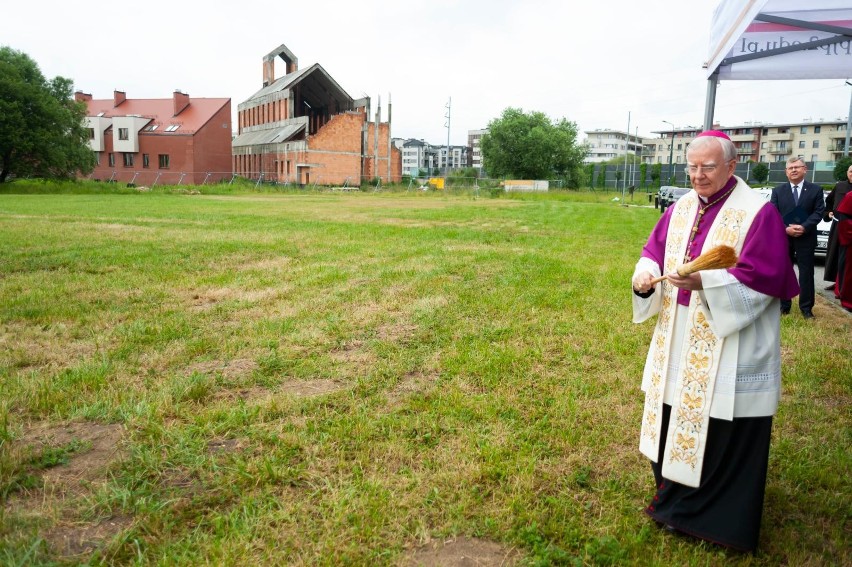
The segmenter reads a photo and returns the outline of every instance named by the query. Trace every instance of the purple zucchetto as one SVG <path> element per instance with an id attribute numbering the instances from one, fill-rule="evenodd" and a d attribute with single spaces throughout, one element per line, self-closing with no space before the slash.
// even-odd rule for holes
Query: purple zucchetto
<path id="1" fill-rule="evenodd" d="M 729 136 L 723 132 L 718 130 L 709 130 L 699 133 L 695 138 L 707 136 L 722 138 L 731 141 Z"/>

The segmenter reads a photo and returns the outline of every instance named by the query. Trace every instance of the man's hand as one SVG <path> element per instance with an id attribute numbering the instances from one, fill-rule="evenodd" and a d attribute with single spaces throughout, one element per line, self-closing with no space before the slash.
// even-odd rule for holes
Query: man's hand
<path id="1" fill-rule="evenodd" d="M 694 291 L 703 289 L 703 284 L 700 272 L 697 272 L 684 277 L 677 274 L 678 273 L 668 274 L 667 277 L 668 281 L 677 288 L 686 289 Z"/>
<path id="2" fill-rule="evenodd" d="M 803 235 L 805 231 L 802 225 L 795 224 L 791 224 L 786 227 L 786 235 L 793 237 L 799 237 Z"/>
<path id="3" fill-rule="evenodd" d="M 653 276 L 649 271 L 643 271 L 636 275 L 632 281 L 633 290 L 639 293 L 646 293 L 653 287 L 651 283 Z"/>

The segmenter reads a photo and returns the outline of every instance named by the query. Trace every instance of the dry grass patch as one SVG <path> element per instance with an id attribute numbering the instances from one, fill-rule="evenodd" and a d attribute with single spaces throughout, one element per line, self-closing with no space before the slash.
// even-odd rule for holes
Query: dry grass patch
<path id="1" fill-rule="evenodd" d="M 518 549 L 507 547 L 495 542 L 474 538 L 460 537 L 447 540 L 435 540 L 417 548 L 408 554 L 402 562 L 402 566 L 435 567 L 499 567 L 515 565 L 522 557 Z"/>
<path id="2" fill-rule="evenodd" d="M 274 288 L 266 288 L 254 290 L 246 290 L 227 288 L 223 288 L 200 291 L 191 291 L 186 294 L 186 301 L 193 310 L 202 311 L 211 309 L 221 302 L 226 301 L 260 302 L 275 299 L 282 294 L 286 293 L 287 289 L 276 287 Z"/>
<path id="3" fill-rule="evenodd" d="M 247 404 L 261 403 L 270 400 L 275 394 L 267 388 L 259 387 L 250 387 L 236 390 L 221 390 L 215 393 L 213 397 L 217 400 L 235 401 L 239 400 Z"/>
<path id="4" fill-rule="evenodd" d="M 73 336 L 73 330 L 67 326 L 60 323 L 47 326 L 38 326 L 12 322 L 0 325 L 0 365 L 15 368 L 65 368 L 73 366 L 82 360 L 90 358 L 97 350 L 96 345 L 88 341 L 79 340 Z"/>
<path id="5" fill-rule="evenodd" d="M 250 375 L 259 368 L 256 360 L 245 358 L 226 361 L 217 360 L 201 361 L 185 367 L 184 372 L 187 374 L 197 373 L 202 374 L 220 374 L 226 378 L 231 379 L 243 378 Z"/>
<path id="6" fill-rule="evenodd" d="M 308 381 L 300 380 L 292 380 L 282 383 L 279 387 L 279 391 L 298 398 L 326 395 L 348 389 L 349 386 L 341 382 L 329 379 L 317 379 Z"/>
<path id="7" fill-rule="evenodd" d="M 439 376 L 437 372 L 432 372 L 426 373 L 419 371 L 406 373 L 392 390 L 387 395 L 388 404 L 392 407 L 398 405 L 414 394 L 427 392 L 434 386 Z"/>
<path id="8" fill-rule="evenodd" d="M 105 469 L 112 463 L 120 459 L 122 455 L 121 441 L 124 433 L 123 425 L 116 424 L 101 424 L 89 422 L 72 422 L 63 424 L 55 424 L 39 423 L 29 428 L 17 443 L 35 452 L 41 453 L 49 447 L 63 447 L 75 442 L 82 442 L 82 448 L 69 456 L 68 462 L 45 470 L 41 475 L 45 483 L 72 490 L 79 488 L 81 484 L 102 480 Z"/>
<path id="9" fill-rule="evenodd" d="M 53 552 L 66 559 L 78 558 L 89 555 L 119 534 L 132 526 L 134 518 L 124 515 L 120 515 L 104 519 L 96 523 L 74 522 L 64 522 L 54 526 L 45 531 L 43 537 Z"/>

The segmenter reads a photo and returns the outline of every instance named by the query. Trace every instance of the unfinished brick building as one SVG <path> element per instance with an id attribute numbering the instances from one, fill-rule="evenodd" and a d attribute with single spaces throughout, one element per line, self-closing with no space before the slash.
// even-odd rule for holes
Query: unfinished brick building
<path id="1" fill-rule="evenodd" d="M 282 44 L 263 58 L 263 88 L 238 106 L 238 134 L 232 142 L 233 168 L 235 175 L 279 183 L 357 186 L 363 181 L 379 178 L 385 183 L 399 181 L 401 177 L 401 153 L 391 142 L 390 107 L 388 103 L 388 122 L 380 122 L 380 107 L 370 122 L 370 97 L 354 101 L 318 63 L 299 71 L 297 58 Z M 277 80 L 274 75 L 274 63 L 279 56 L 286 63 L 286 74 Z"/>

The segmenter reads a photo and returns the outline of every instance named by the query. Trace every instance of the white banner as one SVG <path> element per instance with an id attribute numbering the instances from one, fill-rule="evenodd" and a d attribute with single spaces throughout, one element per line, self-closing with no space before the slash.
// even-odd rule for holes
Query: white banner
<path id="1" fill-rule="evenodd" d="M 716 9 L 711 30 L 709 59 L 705 66 L 709 77 L 718 70 L 720 80 L 785 79 L 824 79 L 852 77 L 852 38 L 830 31 L 809 29 L 805 26 L 788 25 L 784 23 L 759 21 L 761 16 L 766 15 L 844 29 L 846 34 L 852 35 L 852 6 L 848 0 L 810 0 L 803 9 L 804 2 L 788 0 L 723 0 Z M 800 51 L 769 55 L 738 62 L 727 61 L 739 57 L 760 55 L 774 49 L 786 48 L 838 37 L 838 42 L 824 41 L 819 45 Z"/>

